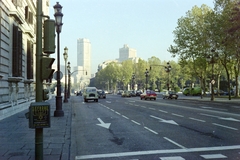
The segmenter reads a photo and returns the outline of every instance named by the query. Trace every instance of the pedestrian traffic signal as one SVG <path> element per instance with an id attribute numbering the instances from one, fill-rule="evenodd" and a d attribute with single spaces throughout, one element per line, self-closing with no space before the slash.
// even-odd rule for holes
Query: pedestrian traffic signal
<path id="1" fill-rule="evenodd" d="M 43 100 L 48 100 L 49 98 L 49 90 L 47 89 L 43 89 Z"/>
<path id="2" fill-rule="evenodd" d="M 52 69 L 52 65 L 55 59 L 54 58 L 46 57 L 42 57 L 41 60 L 41 78 L 42 80 L 46 80 L 51 78 L 54 71 L 54 69 Z"/>

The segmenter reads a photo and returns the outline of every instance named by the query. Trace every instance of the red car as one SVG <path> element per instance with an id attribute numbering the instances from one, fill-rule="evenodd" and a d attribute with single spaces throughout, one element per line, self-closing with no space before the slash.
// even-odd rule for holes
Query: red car
<path id="1" fill-rule="evenodd" d="M 152 100 L 152 99 L 156 100 L 157 95 L 154 91 L 150 90 L 146 90 L 148 91 L 144 91 L 140 96 L 141 101 L 143 99 L 147 100 L 148 99 Z"/>

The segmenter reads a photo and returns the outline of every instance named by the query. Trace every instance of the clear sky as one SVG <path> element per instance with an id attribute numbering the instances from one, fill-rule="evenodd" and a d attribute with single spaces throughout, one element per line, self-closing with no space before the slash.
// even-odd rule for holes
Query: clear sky
<path id="1" fill-rule="evenodd" d="M 137 56 L 145 60 L 153 56 L 157 57 L 162 61 L 177 60 L 177 58 L 172 58 L 170 53 L 167 50 L 172 43 L 174 37 L 172 33 L 177 26 L 177 20 L 180 18 L 185 16 L 187 11 L 191 10 L 194 5 L 200 6 L 204 3 L 213 9 L 213 0 L 60 0 L 56 1 L 50 0 L 50 15 L 51 19 L 54 19 L 54 11 L 53 6 L 58 2 L 62 5 L 63 21 L 62 31 L 60 35 L 60 46 L 61 64 L 64 64 L 63 54 L 65 45 L 68 49 L 68 59 L 71 63 L 72 68 L 77 65 L 77 39 L 81 38 L 85 38 L 89 39 L 91 43 L 92 53 L 91 63 L 92 65 L 92 73 L 96 73 L 98 64 L 99 64 L 107 60 L 113 60 L 119 57 L 119 48 L 122 48 L 124 44 L 128 44 L 130 48 L 133 48 L 137 50 Z M 56 57 L 55 53 L 52 57 Z"/>

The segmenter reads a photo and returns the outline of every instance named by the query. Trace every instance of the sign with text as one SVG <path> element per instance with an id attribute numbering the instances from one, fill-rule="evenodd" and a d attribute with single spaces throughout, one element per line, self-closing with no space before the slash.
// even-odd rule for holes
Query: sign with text
<path id="1" fill-rule="evenodd" d="M 49 128 L 50 126 L 50 104 L 46 102 L 34 102 L 33 104 L 32 102 L 29 108 L 29 128 Z"/>

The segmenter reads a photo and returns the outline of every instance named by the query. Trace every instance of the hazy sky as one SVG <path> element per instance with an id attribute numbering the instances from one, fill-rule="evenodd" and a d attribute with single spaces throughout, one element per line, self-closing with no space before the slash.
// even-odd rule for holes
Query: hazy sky
<path id="1" fill-rule="evenodd" d="M 130 48 L 133 48 L 137 50 L 137 56 L 145 60 L 154 56 L 163 61 L 175 60 L 167 50 L 172 43 L 173 45 L 173 33 L 172 33 L 177 26 L 177 20 L 183 16 L 196 5 L 200 7 L 204 3 L 213 9 L 213 0 L 62 0 L 56 1 L 50 0 L 50 15 L 51 19 L 54 19 L 54 11 L 53 6 L 58 2 L 63 6 L 62 11 L 63 15 L 63 25 L 60 37 L 61 45 L 60 43 L 61 64 L 64 64 L 63 55 L 65 45 L 69 50 L 68 59 L 71 63 L 72 68 L 77 65 L 77 39 L 82 38 L 86 38 L 90 40 L 92 49 L 92 73 L 96 73 L 98 64 L 99 64 L 106 60 L 112 60 L 119 57 L 119 48 L 122 48 L 124 44 L 128 44 Z M 52 57 L 56 57 L 55 53 Z"/>

